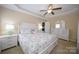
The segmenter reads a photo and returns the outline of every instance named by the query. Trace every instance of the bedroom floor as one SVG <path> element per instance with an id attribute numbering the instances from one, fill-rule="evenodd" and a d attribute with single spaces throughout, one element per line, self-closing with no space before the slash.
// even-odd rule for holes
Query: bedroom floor
<path id="1" fill-rule="evenodd" d="M 72 42 L 66 41 L 60 39 L 59 41 L 58 39 L 58 45 L 52 50 L 50 54 L 71 54 L 71 53 L 75 54 L 76 52 L 76 43 Z M 23 52 L 20 47 L 21 46 L 15 46 L 17 47 L 13 47 L 2 51 L 2 54 L 23 54 Z"/>
<path id="2" fill-rule="evenodd" d="M 51 52 L 51 54 L 73 54 L 77 53 L 76 49 L 77 51 L 76 47 L 76 43 L 67 41 L 60 39 L 59 41 L 58 39 L 58 44 Z"/>

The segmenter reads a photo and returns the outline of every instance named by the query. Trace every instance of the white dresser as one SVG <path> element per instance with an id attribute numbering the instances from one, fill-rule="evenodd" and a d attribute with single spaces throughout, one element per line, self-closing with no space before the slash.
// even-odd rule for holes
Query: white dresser
<path id="1" fill-rule="evenodd" d="M 4 35 L 0 36 L 0 51 L 6 49 L 17 45 L 17 35 L 15 34 L 13 35 Z"/>

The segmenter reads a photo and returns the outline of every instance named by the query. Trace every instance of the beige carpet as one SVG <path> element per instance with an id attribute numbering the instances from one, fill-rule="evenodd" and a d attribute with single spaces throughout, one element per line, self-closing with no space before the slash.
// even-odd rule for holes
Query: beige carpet
<path id="1" fill-rule="evenodd" d="M 67 54 L 76 53 L 76 43 L 71 42 L 62 40 L 58 40 L 58 45 L 52 50 L 50 54 Z M 13 47 L 2 51 L 2 54 L 23 54 L 23 52 L 20 47 L 21 46 L 16 46 L 18 47 Z"/>
<path id="2" fill-rule="evenodd" d="M 2 51 L 1 53 L 4 54 L 23 54 L 23 52 L 21 48 L 19 47 L 21 46 L 17 46 L 10 48 Z"/>
<path id="3" fill-rule="evenodd" d="M 76 45 L 76 43 L 67 41 L 62 40 L 58 40 L 58 45 L 50 52 L 53 54 L 74 54 L 78 52 L 75 50 L 77 50 Z"/>

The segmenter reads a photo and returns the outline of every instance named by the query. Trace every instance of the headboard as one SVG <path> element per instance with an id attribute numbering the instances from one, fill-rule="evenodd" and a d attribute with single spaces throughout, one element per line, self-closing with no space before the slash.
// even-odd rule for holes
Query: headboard
<path id="1" fill-rule="evenodd" d="M 19 26 L 19 33 L 31 33 L 32 31 L 36 31 L 38 29 L 36 24 L 26 23 L 21 23 Z"/>

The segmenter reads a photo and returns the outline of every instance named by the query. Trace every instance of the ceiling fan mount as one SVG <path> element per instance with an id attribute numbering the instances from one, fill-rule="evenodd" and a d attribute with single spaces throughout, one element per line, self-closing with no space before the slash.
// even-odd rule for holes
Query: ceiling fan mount
<path id="1" fill-rule="evenodd" d="M 40 10 L 40 12 L 45 12 L 44 15 L 45 16 L 47 14 L 51 13 L 52 15 L 56 14 L 52 11 L 57 10 L 61 10 L 63 8 L 61 7 L 54 8 L 53 5 L 54 4 L 49 4 L 47 10 Z"/>

